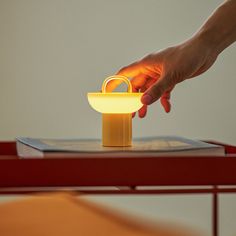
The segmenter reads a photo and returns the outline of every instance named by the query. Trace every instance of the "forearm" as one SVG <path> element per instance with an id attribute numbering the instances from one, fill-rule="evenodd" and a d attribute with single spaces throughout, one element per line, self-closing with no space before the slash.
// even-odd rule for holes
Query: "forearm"
<path id="1" fill-rule="evenodd" d="M 203 42 L 211 51 L 213 53 L 217 55 L 220 53 L 231 44 L 235 41 L 236 41 L 236 0 L 228 0 L 223 4 L 215 10 L 215 11 L 208 19 L 199 30 L 194 37 Z"/>

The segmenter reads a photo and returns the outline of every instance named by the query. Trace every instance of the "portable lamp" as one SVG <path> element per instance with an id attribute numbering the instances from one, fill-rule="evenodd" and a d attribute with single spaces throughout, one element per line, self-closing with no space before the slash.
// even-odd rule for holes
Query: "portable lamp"
<path id="1" fill-rule="evenodd" d="M 115 76 L 111 76 L 105 79 L 102 85 L 102 92 L 88 93 L 87 95 L 89 103 L 93 109 L 101 113 L 102 113 L 102 140 L 103 146 L 118 146 L 123 147 L 132 145 L 132 113 L 138 111 L 142 106 L 141 99 L 142 93 L 132 92 L 132 86 L 128 78 L 124 76 L 116 75 Z M 127 92 L 106 92 L 107 84 L 112 80 L 120 80 L 126 83 L 128 87 Z"/>

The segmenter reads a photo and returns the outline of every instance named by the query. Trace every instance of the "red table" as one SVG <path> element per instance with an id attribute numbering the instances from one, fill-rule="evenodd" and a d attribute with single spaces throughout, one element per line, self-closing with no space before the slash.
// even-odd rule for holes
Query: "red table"
<path id="1" fill-rule="evenodd" d="M 176 194 L 187 193 L 191 194 L 196 193 L 211 193 L 213 197 L 213 235 L 218 236 L 218 193 L 236 192 L 236 188 L 233 188 L 228 185 L 236 185 L 236 146 L 222 144 L 225 148 L 226 156 L 222 157 L 207 156 L 195 157 L 191 156 L 187 157 L 137 157 L 127 158 L 121 157 L 87 158 L 69 158 L 65 156 L 64 158 L 38 159 L 19 159 L 16 152 L 16 146 L 15 142 L 0 142 L 0 194 L 19 193 L 29 193 L 43 187 L 99 186 L 129 186 L 129 188 L 122 188 L 118 191 L 112 190 L 85 190 L 82 192 L 96 194 L 105 193 L 109 194 L 113 193 L 118 194 Z M 139 190 L 135 186 L 196 186 L 196 188 L 161 189 L 147 190 Z M 213 186 L 206 188 L 203 186 Z"/>

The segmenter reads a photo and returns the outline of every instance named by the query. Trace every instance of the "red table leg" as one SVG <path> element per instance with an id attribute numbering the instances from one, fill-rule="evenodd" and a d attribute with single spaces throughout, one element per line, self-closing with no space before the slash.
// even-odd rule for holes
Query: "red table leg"
<path id="1" fill-rule="evenodd" d="M 213 202 L 212 209 L 212 228 L 213 236 L 218 236 L 218 197 L 217 186 L 214 186 L 214 190 L 217 190 L 213 192 L 213 199 L 212 204 Z"/>

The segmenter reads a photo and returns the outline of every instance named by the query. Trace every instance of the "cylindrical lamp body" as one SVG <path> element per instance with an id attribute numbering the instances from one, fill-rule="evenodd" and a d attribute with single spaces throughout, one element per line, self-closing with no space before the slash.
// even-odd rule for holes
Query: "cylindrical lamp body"
<path id="1" fill-rule="evenodd" d="M 105 114 L 105 112 L 102 116 L 102 136 L 103 146 L 117 146 L 121 147 L 130 146 L 132 145 L 132 114 Z"/>

